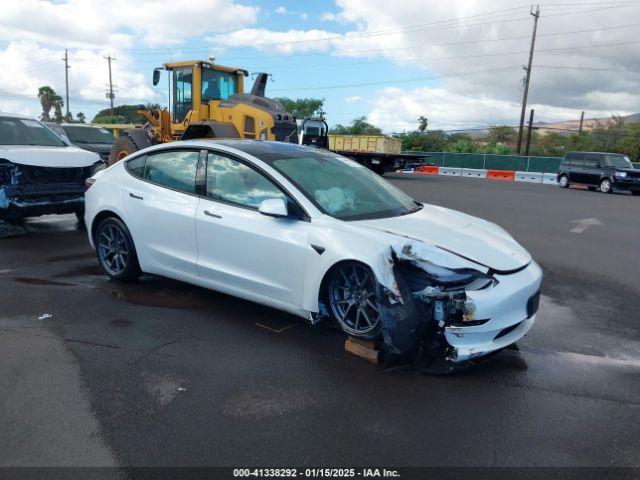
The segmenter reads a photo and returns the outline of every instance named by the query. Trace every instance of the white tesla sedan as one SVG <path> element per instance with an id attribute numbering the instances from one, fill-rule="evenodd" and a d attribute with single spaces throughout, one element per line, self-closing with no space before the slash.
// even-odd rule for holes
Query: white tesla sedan
<path id="1" fill-rule="evenodd" d="M 203 140 L 162 144 L 139 151 L 91 178 L 86 195 L 86 222 L 89 239 L 105 272 L 114 279 L 132 280 L 144 272 L 169 277 L 265 304 L 301 316 L 313 323 L 329 317 L 351 336 L 376 340 L 385 357 L 409 360 L 424 356 L 453 365 L 499 350 L 521 338 L 533 326 L 543 272 L 530 256 L 504 229 L 486 221 L 441 207 L 420 204 L 371 171 L 350 160 L 327 151 L 285 143 L 244 140 Z"/>

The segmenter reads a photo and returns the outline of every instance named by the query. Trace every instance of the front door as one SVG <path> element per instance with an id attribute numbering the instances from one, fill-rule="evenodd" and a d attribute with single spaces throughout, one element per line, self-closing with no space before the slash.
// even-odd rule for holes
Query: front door
<path id="1" fill-rule="evenodd" d="M 195 220 L 199 199 L 196 195 L 196 174 L 199 152 L 195 150 L 166 150 L 127 161 L 127 170 L 140 179 L 126 188 L 123 199 L 132 235 L 136 240 L 136 248 L 141 261 L 150 273 L 162 274 L 170 277 L 197 276 L 197 250 Z"/>
<path id="2" fill-rule="evenodd" d="M 192 110 L 193 92 L 193 67 L 184 67 L 182 68 L 176 68 L 173 72 L 173 97 L 174 101 L 173 116 L 173 123 L 183 123 L 188 112 Z"/>
<path id="3" fill-rule="evenodd" d="M 308 231 L 310 224 L 292 215 L 288 218 L 275 218 L 261 214 L 257 209 L 264 199 L 281 198 L 289 202 L 289 211 L 294 213 L 297 206 L 285 193 L 263 174 L 246 163 L 218 153 L 209 152 L 207 162 L 206 198 L 201 198 L 196 217 L 197 238 L 199 254 L 198 265 L 200 275 L 213 281 L 299 306 L 303 300 L 305 260 L 316 253 L 308 245 Z"/>

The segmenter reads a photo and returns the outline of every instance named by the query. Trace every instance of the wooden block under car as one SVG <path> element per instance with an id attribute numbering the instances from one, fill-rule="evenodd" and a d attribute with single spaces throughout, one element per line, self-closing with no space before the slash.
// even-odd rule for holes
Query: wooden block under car
<path id="1" fill-rule="evenodd" d="M 379 352 L 375 348 L 375 344 L 373 341 L 363 340 L 348 336 L 345 342 L 345 350 L 348 352 L 365 359 L 373 363 L 378 363 L 378 356 Z"/>

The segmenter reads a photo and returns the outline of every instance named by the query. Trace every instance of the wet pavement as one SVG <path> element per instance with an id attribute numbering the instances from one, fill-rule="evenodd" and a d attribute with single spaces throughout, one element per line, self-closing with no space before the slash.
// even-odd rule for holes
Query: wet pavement
<path id="1" fill-rule="evenodd" d="M 452 377 L 431 377 L 414 373 L 382 372 L 375 366 L 343 351 L 343 337 L 331 328 L 308 326 L 295 317 L 245 301 L 170 280 L 149 276 L 134 284 L 113 283 L 100 273 L 83 231 L 72 216 L 44 217 L 26 222 L 28 235 L 0 240 L 0 408 L 0 465 L 245 466 L 249 465 L 514 466 L 620 466 L 640 464 L 640 260 L 638 256 L 640 199 L 626 195 L 608 195 L 543 186 L 440 177 L 393 175 L 389 179 L 418 200 L 454 208 L 499 223 L 529 249 L 546 272 L 538 321 L 516 350 L 507 350 L 478 368 Z M 578 225 L 588 225 L 581 233 L 571 232 Z"/>

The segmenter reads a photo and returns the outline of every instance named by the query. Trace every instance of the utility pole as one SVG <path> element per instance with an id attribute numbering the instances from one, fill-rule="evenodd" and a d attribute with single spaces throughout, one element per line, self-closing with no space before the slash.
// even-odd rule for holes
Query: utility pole
<path id="1" fill-rule="evenodd" d="M 583 130 L 584 114 L 586 113 L 583 111 L 582 110 L 581 115 L 579 127 L 579 134 L 581 134 Z"/>
<path id="2" fill-rule="evenodd" d="M 530 14 L 534 17 L 534 24 L 529 55 L 528 63 L 527 67 L 523 67 L 526 72 L 525 82 L 521 113 L 518 136 L 517 146 L 516 150 L 517 154 L 521 154 L 521 149 L 524 125 L 524 121 L 526 112 L 528 93 L 530 81 L 533 55 L 534 51 L 538 21 L 540 16 L 540 6 L 537 4 L 535 14 L 532 7 Z"/>
<path id="3" fill-rule="evenodd" d="M 530 113 L 530 117 L 528 127 L 527 139 L 526 143 L 525 154 L 527 156 L 529 156 L 531 140 L 533 127 L 534 109 L 531 109 Z"/>
<path id="4" fill-rule="evenodd" d="M 66 48 L 65 50 L 65 54 L 63 59 L 62 59 L 65 63 L 65 77 L 66 99 L 66 120 L 70 120 L 69 97 L 68 71 L 70 67 L 68 63 L 68 52 Z"/>
<path id="5" fill-rule="evenodd" d="M 116 60 L 116 57 L 111 57 L 109 53 L 107 56 L 102 58 L 106 58 L 108 62 L 109 80 L 108 90 L 106 96 L 110 101 L 110 107 L 111 111 L 110 114 L 113 115 L 114 101 L 114 96 L 115 98 L 112 80 L 112 73 L 111 62 Z"/>

